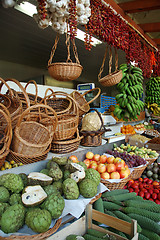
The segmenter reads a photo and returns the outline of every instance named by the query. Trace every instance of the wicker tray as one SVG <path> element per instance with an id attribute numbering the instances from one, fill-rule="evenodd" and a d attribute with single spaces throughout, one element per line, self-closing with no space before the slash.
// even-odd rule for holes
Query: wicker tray
<path id="1" fill-rule="evenodd" d="M 146 169 L 147 165 L 146 163 L 146 165 L 134 168 L 135 169 L 131 172 L 130 177 L 130 178 L 134 180 L 140 178 L 145 169 Z"/>
<path id="2" fill-rule="evenodd" d="M 103 183 L 109 190 L 122 189 L 123 189 L 123 188 L 127 183 L 130 179 L 132 179 L 131 175 L 130 173 L 129 177 L 123 179 L 119 182 L 118 183 L 114 182 L 110 183 L 112 182 L 105 180 L 101 179 L 101 183 Z"/>

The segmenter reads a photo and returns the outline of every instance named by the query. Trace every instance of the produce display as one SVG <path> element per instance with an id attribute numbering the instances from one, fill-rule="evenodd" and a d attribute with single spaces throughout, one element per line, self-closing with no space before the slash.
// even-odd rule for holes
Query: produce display
<path id="1" fill-rule="evenodd" d="M 137 231 L 139 234 L 138 239 L 157 240 L 159 240 L 160 229 L 160 225 L 158 224 L 159 220 L 160 210 L 160 206 L 154 202 L 147 200 L 149 201 L 144 200 L 141 196 L 137 196 L 137 193 L 133 192 L 129 192 L 129 190 L 127 189 L 118 189 L 106 192 L 103 193 L 101 198 L 100 198 L 95 202 L 94 202 L 93 206 L 96 210 L 107 214 L 123 220 L 129 222 L 133 219 L 137 220 Z M 120 231 L 116 231 L 112 228 L 107 228 L 107 229 L 120 235 L 130 240 L 129 235 L 127 235 Z"/>
<path id="2" fill-rule="evenodd" d="M 133 126 L 135 131 L 145 131 L 146 129 L 145 125 L 142 123 L 138 123 L 140 124 L 137 124 Z"/>
<path id="3" fill-rule="evenodd" d="M 147 200 L 154 201 L 155 203 L 160 205 L 160 186 L 158 181 L 155 181 L 151 179 L 147 178 L 141 179 L 143 178 L 140 178 L 136 180 L 131 180 L 126 184 L 125 189 L 128 189 L 130 193 L 131 192 L 135 192 L 136 194 L 137 195 L 141 197 L 145 200 Z"/>
<path id="4" fill-rule="evenodd" d="M 142 175 L 143 180 L 144 178 L 148 178 L 154 181 L 160 182 L 160 164 L 159 164 L 156 162 L 154 162 L 154 163 L 147 166 Z"/>
<path id="5" fill-rule="evenodd" d="M 157 108 L 157 105 L 160 106 L 160 77 L 151 77 L 147 83 L 146 84 L 146 96 L 145 100 L 147 108 L 152 111 L 153 111 L 154 116 L 155 115 L 160 114 L 160 109 Z M 156 107 L 156 108 L 154 107 L 155 105 Z"/>
<path id="6" fill-rule="evenodd" d="M 3 165 L 0 169 L 2 171 L 7 170 L 5 169 L 10 169 L 16 167 L 21 166 L 24 164 L 22 163 L 16 163 L 16 162 L 12 160 L 13 161 L 7 162 L 9 161 L 5 161 Z"/>
<path id="7" fill-rule="evenodd" d="M 152 129 L 144 131 L 144 135 L 146 135 L 150 137 L 160 137 L 160 134 L 157 130 Z"/>
<path id="8" fill-rule="evenodd" d="M 147 137 L 140 134 L 135 134 L 129 137 L 129 143 L 131 140 L 137 142 L 144 143 L 144 144 L 150 140 L 151 139 Z"/>
<path id="9" fill-rule="evenodd" d="M 92 169 L 96 170 L 100 175 L 102 179 L 121 179 L 129 177 L 130 171 L 127 164 L 125 163 L 126 162 L 119 157 L 116 157 L 118 158 L 112 156 L 108 157 L 104 154 L 102 155 L 98 154 L 94 154 L 91 152 L 87 152 L 86 154 L 86 158 L 83 162 L 86 164 L 87 168 L 86 174 L 88 178 L 88 171 L 89 173 L 91 172 L 92 174 Z"/>
<path id="10" fill-rule="evenodd" d="M 7 173 L 0 176 L 0 204 L 1 230 L 5 233 L 13 233 L 18 231 L 25 224 L 35 232 L 39 233 L 46 232 L 50 227 L 52 219 L 56 219 L 60 217 L 65 206 L 65 202 L 64 199 L 77 199 L 81 195 L 85 198 L 93 198 L 97 193 L 97 186 L 99 185 L 101 177 L 99 173 L 94 169 L 88 169 L 84 163 L 76 163 L 64 156 L 62 157 L 54 157 L 46 163 L 46 167 L 39 172 L 32 172 L 27 175 L 23 173 L 16 174 L 14 173 Z"/>
<path id="11" fill-rule="evenodd" d="M 125 64 L 121 64 L 119 68 L 119 69 L 123 71 L 123 77 L 120 82 L 117 86 L 119 93 L 116 97 L 117 104 L 115 107 L 114 114 L 118 119 L 122 119 L 121 118 L 125 121 L 138 119 L 137 115 L 140 115 L 140 113 L 144 108 L 144 103 L 139 99 L 142 97 L 143 89 L 143 84 L 142 86 L 143 80 L 143 73 L 141 69 L 140 68 Z"/>
<path id="12" fill-rule="evenodd" d="M 126 134 L 135 134 L 136 133 L 134 127 L 132 125 L 128 124 L 129 125 L 123 125 L 121 128 L 121 133 Z"/>

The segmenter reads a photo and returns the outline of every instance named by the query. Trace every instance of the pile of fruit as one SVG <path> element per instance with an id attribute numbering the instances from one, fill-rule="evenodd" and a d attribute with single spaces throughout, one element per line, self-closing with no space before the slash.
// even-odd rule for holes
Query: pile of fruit
<path id="1" fill-rule="evenodd" d="M 160 228 L 159 222 L 160 210 L 160 205 L 159 205 L 152 201 L 146 200 L 139 196 L 134 192 L 129 192 L 129 190 L 127 189 L 117 189 L 111 191 L 105 192 L 103 193 L 101 198 L 100 198 L 95 202 L 94 203 L 94 207 L 97 211 L 105 213 L 119 219 L 121 219 L 127 222 L 131 222 L 132 218 L 133 219 L 137 220 L 137 225 L 138 239 L 153 240 L 159 240 Z M 108 230 L 116 233 L 121 236 L 125 238 L 130 239 L 130 236 L 125 234 L 122 232 L 109 227 Z M 115 221 L 116 223 L 116 218 Z"/>
<path id="2" fill-rule="evenodd" d="M 88 169 L 94 169 L 100 173 L 102 179 L 120 179 L 129 177 L 130 171 L 128 167 L 126 163 L 125 165 L 125 161 L 118 157 L 116 158 L 112 156 L 108 157 L 104 154 L 102 155 L 98 154 L 94 154 L 91 152 L 87 152 L 85 157 L 87 158 L 83 161 L 86 165 Z"/>
<path id="3" fill-rule="evenodd" d="M 160 182 L 160 164 L 159 164 L 156 162 L 154 162 L 154 163 L 147 166 L 142 175 L 143 180 L 144 178 L 148 178 L 154 181 Z"/>
<path id="4" fill-rule="evenodd" d="M 118 152 L 119 153 L 127 153 L 131 156 L 135 156 L 133 155 L 140 156 L 142 158 L 146 159 L 146 160 L 150 158 L 154 159 L 157 158 L 158 158 L 159 154 L 154 150 L 143 147 L 131 146 L 129 143 L 128 145 L 122 144 L 118 147 L 115 143 L 114 146 L 113 150 Z"/>
<path id="5" fill-rule="evenodd" d="M 153 201 L 158 204 L 160 205 L 160 187 L 159 182 L 153 180 L 148 178 L 140 178 L 136 180 L 131 180 L 126 184 L 125 189 L 128 189 L 130 193 L 131 192 L 134 192 L 139 196 L 143 198 L 144 200 L 148 200 Z"/>
<path id="6" fill-rule="evenodd" d="M 121 133 L 126 134 L 135 134 L 136 133 L 134 127 L 132 125 L 128 124 L 129 125 L 123 125 L 121 128 Z"/>
<path id="7" fill-rule="evenodd" d="M 5 171 L 4 170 L 13 168 L 18 167 L 23 165 L 23 163 L 18 162 L 20 163 L 16 163 L 16 162 L 12 160 L 13 161 L 7 162 L 9 161 L 5 161 L 3 165 L 0 169 L 1 171 Z"/>
<path id="8" fill-rule="evenodd" d="M 150 109 L 151 105 L 154 104 L 158 104 L 156 105 L 160 106 L 160 93 L 159 95 L 160 91 L 160 77 L 151 77 L 147 83 L 146 84 L 146 96 L 145 100 L 147 108 Z"/>
<path id="9" fill-rule="evenodd" d="M 114 114 L 118 119 L 122 119 L 121 118 L 125 121 L 138 119 L 137 115 L 140 115 L 140 113 L 144 108 L 144 103 L 139 99 L 142 97 L 143 89 L 143 74 L 141 69 L 140 68 L 125 64 L 121 64 L 119 69 L 123 71 L 123 77 L 120 82 L 119 84 L 118 82 L 117 88 L 120 93 L 116 96 L 117 105 L 115 107 Z"/>
<path id="10" fill-rule="evenodd" d="M 142 123 L 140 123 L 135 125 L 134 124 L 134 128 L 136 132 L 139 131 L 145 131 L 146 129 L 144 124 Z"/>
<path id="11" fill-rule="evenodd" d="M 26 224 L 29 228 L 38 233 L 45 232 L 49 229 L 52 219 L 56 219 L 60 217 L 65 206 L 65 199 L 78 199 L 81 194 L 85 198 L 93 198 L 97 193 L 97 188 L 101 179 L 100 175 L 95 169 L 88 169 L 84 163 L 75 163 L 70 159 L 66 157 L 54 157 L 48 161 L 46 167 L 39 172 L 32 172 L 27 175 L 23 173 L 18 174 L 12 173 L 7 173 L 0 176 L 0 212 L 1 224 L 0 229 L 5 233 L 12 233 L 16 232 Z"/>

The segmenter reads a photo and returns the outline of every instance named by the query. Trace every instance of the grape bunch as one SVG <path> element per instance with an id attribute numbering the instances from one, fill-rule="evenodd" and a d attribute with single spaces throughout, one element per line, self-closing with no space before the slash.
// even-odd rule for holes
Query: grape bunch
<path id="1" fill-rule="evenodd" d="M 146 160 L 139 156 L 135 155 L 130 155 L 126 152 L 121 153 L 115 150 L 114 151 L 110 150 L 107 150 L 107 153 L 114 156 L 114 157 L 118 157 L 124 160 L 126 164 L 129 168 L 137 167 L 141 165 L 145 165 L 146 164 Z"/>

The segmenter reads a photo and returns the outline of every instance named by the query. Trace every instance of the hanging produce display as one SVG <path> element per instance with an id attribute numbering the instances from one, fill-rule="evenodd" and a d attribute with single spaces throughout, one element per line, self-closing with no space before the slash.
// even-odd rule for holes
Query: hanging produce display
<path id="1" fill-rule="evenodd" d="M 144 103 L 139 99 L 142 97 L 143 89 L 142 82 L 143 84 L 143 76 L 142 71 L 140 68 L 125 64 L 121 64 L 119 69 L 123 71 L 123 77 L 120 82 L 117 86 L 119 93 L 116 97 L 117 104 L 115 107 L 114 114 L 118 119 L 122 119 L 121 118 L 125 121 L 137 119 L 137 115 L 141 115 L 140 114 L 144 107 Z"/>

